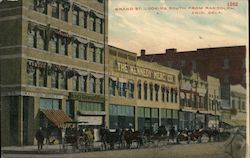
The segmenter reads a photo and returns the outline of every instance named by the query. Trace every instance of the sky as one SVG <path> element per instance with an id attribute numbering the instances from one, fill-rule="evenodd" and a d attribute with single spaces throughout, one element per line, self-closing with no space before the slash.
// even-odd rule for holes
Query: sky
<path id="1" fill-rule="evenodd" d="M 231 1 L 227 0 L 109 0 L 109 44 L 132 52 L 139 53 L 141 49 L 145 49 L 147 53 L 162 53 L 166 51 L 164 49 L 175 48 L 179 51 L 184 51 L 195 50 L 198 48 L 203 48 L 242 45 L 247 45 L 248 34 L 247 30 L 248 21 L 247 23 L 248 15 L 247 10 L 248 4 L 248 0 L 235 0 Z M 139 7 L 139 11 L 135 9 Z"/>

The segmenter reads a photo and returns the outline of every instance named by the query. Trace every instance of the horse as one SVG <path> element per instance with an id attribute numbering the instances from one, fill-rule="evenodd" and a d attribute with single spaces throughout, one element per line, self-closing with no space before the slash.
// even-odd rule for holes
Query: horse
<path id="1" fill-rule="evenodd" d="M 155 134 L 153 134 L 149 137 L 147 138 L 149 138 L 149 142 L 153 142 L 153 143 L 157 142 L 157 147 L 159 143 L 163 141 L 167 141 L 169 140 L 168 133 L 165 127 L 166 126 L 161 125 L 163 126 L 160 126 Z"/>
<path id="2" fill-rule="evenodd" d="M 127 148 L 131 148 L 132 143 L 135 142 L 137 143 L 137 148 L 141 147 L 143 145 L 143 141 L 142 134 L 140 131 L 137 131 L 133 132 L 128 130 L 124 130 L 126 131 L 123 131 L 123 136 L 126 142 Z"/>
<path id="3" fill-rule="evenodd" d="M 115 144 L 119 144 L 119 148 L 121 148 L 122 143 L 123 144 L 122 140 L 122 136 L 121 131 L 120 129 L 117 129 L 116 132 L 111 132 L 107 129 L 102 129 L 100 130 L 101 140 L 104 146 L 105 151 L 107 148 L 107 143 L 110 147 L 110 149 L 114 149 L 115 145 Z"/>
<path id="4" fill-rule="evenodd" d="M 209 142 L 211 142 L 211 138 L 213 138 L 213 141 L 219 141 L 219 136 L 220 134 L 218 130 L 216 129 L 206 129 L 208 130 L 204 130 L 204 132 L 209 138 Z"/>

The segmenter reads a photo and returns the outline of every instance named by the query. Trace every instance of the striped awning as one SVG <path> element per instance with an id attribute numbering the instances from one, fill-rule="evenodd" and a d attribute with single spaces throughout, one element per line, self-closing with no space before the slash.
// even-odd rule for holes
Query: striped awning
<path id="1" fill-rule="evenodd" d="M 63 110 L 45 109 L 41 109 L 40 111 L 47 117 L 47 119 L 51 121 L 55 126 L 59 128 L 63 128 L 64 127 L 64 123 L 70 121 L 72 121 L 72 119 L 66 114 L 65 113 Z"/>

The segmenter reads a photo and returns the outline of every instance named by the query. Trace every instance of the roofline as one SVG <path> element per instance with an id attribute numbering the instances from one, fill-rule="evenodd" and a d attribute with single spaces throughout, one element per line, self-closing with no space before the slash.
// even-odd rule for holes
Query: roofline
<path id="1" fill-rule="evenodd" d="M 116 49 L 127 52 L 128 53 L 130 53 L 137 56 L 137 53 L 133 52 L 120 48 L 116 47 L 117 46 L 108 45 L 108 47 Z"/>

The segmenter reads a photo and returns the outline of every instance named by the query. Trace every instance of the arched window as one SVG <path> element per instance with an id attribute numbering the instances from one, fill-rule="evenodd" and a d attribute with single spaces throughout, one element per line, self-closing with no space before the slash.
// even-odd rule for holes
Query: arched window
<path id="1" fill-rule="evenodd" d="M 148 89 L 147 91 L 148 87 L 148 85 L 145 81 L 144 86 L 144 99 L 147 100 L 147 93 Z"/>
<path id="2" fill-rule="evenodd" d="M 155 100 L 158 101 L 158 98 L 159 94 L 158 96 L 159 90 L 159 85 L 157 84 L 154 85 L 155 91 Z"/>
<path id="3" fill-rule="evenodd" d="M 166 92 L 165 87 L 163 84 L 161 87 L 161 92 L 162 96 L 161 99 L 162 97 L 162 102 L 166 101 L 165 100 L 165 90 Z"/>
<path id="4" fill-rule="evenodd" d="M 142 93 L 141 89 L 142 91 L 141 81 L 138 81 L 137 85 L 138 91 L 138 99 L 141 99 L 142 95 L 141 97 L 141 91 Z"/>
<path id="5" fill-rule="evenodd" d="M 150 99 L 152 102 L 153 98 L 153 85 L 154 84 L 150 83 Z"/>

